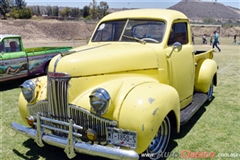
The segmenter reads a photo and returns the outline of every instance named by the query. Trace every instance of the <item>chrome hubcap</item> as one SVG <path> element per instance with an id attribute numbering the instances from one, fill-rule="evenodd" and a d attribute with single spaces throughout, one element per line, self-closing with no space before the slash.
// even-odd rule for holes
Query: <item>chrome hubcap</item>
<path id="1" fill-rule="evenodd" d="M 161 154 L 163 154 L 167 147 L 169 141 L 171 129 L 170 131 L 170 122 L 168 118 L 169 117 L 165 117 L 165 118 L 160 127 L 157 133 L 153 139 L 147 150 L 147 153 L 150 153 L 152 156 L 149 158 L 153 160 L 160 158 Z"/>
<path id="2" fill-rule="evenodd" d="M 208 100 L 211 101 L 212 100 L 213 88 L 213 82 L 210 86 L 208 93 Z"/>

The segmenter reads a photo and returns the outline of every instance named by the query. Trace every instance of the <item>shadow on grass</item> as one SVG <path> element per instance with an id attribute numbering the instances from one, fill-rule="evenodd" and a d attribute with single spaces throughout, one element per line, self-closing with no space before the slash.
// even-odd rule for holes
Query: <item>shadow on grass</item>
<path id="1" fill-rule="evenodd" d="M 206 110 L 206 106 L 207 108 L 211 102 L 212 101 L 208 102 L 210 101 L 206 101 L 199 109 L 186 124 L 182 125 L 181 125 L 180 129 L 180 133 L 176 134 L 174 137 L 175 139 L 179 139 L 182 138 L 191 130 L 198 120 L 199 120 Z M 212 102 L 213 101 L 215 97 L 213 96 Z"/>
<path id="2" fill-rule="evenodd" d="M 46 159 L 47 160 L 53 160 L 57 159 L 62 160 L 69 160 L 67 156 L 64 151 L 64 149 L 52 146 L 45 144 L 44 147 L 40 147 L 35 143 L 33 139 L 28 139 L 27 141 L 23 142 L 23 146 L 26 148 L 30 148 L 29 149 L 27 153 L 22 153 L 19 151 L 15 149 L 12 150 L 14 154 L 15 154 L 20 158 L 26 160 L 36 160 L 42 158 Z M 88 160 L 108 160 L 110 159 L 99 157 L 82 154 L 76 153 L 76 157 L 70 160 L 77 160 L 81 159 Z"/>
<path id="3" fill-rule="evenodd" d="M 186 136 L 188 132 L 192 129 L 197 122 L 206 111 L 206 107 L 208 107 L 211 102 L 212 101 L 206 101 L 192 117 L 186 124 L 180 126 L 180 132 L 178 133 L 175 132 L 173 133 L 169 143 L 168 147 L 166 151 L 166 153 L 164 157 L 167 157 L 160 160 L 166 160 L 170 154 L 171 158 L 174 158 L 174 154 L 175 155 L 181 154 L 180 153 L 176 153 L 176 154 L 172 152 L 178 145 L 176 141 L 174 140 L 180 139 Z M 213 96 L 212 102 L 213 101 L 215 97 Z M 175 157 L 175 158 L 179 158 L 180 157 Z"/>
<path id="4" fill-rule="evenodd" d="M 29 79 L 36 78 L 39 76 L 29 76 L 31 77 L 26 77 L 13 80 L 9 80 L 4 82 L 0 82 L 0 92 L 3 91 L 4 91 L 17 88 L 25 81 Z"/>
<path id="5" fill-rule="evenodd" d="M 0 92 L 3 91 L 9 90 L 12 89 L 18 88 L 19 86 L 20 85 L 26 80 L 30 78 L 21 78 L 16 80 L 11 80 L 4 82 L 0 82 Z"/>

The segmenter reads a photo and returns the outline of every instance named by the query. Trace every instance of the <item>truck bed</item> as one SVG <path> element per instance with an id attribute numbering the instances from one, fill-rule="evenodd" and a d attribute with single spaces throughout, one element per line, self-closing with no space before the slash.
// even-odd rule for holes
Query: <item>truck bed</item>
<path id="1" fill-rule="evenodd" d="M 213 57 L 213 55 L 214 49 L 211 49 L 207 51 L 194 51 L 195 57 L 195 62 L 197 62 L 201 59 L 203 58 L 204 59 L 212 59 Z"/>

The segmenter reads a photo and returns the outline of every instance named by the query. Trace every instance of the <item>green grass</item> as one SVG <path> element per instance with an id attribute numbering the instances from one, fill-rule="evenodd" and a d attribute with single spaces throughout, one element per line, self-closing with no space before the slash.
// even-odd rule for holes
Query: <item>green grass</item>
<path id="1" fill-rule="evenodd" d="M 170 151 L 179 153 L 181 156 L 182 150 L 188 150 L 192 152 L 215 152 L 216 154 L 221 153 L 238 153 L 238 160 L 240 157 L 240 152 L 239 148 L 240 144 L 240 99 L 240 45 L 232 45 L 232 38 L 226 39 L 220 39 L 222 52 L 215 52 L 214 58 L 217 62 L 219 67 L 218 74 L 218 86 L 214 88 L 214 98 L 212 102 L 203 106 L 193 117 L 188 123 L 181 127 L 181 132 L 175 136 L 170 146 Z M 0 84 L 0 134 L 0 159 L 9 160 L 54 160 L 56 159 L 67 160 L 66 156 L 62 149 L 46 145 L 45 147 L 41 148 L 36 145 L 33 140 L 15 132 L 10 127 L 10 123 L 13 121 L 23 124 L 23 123 L 20 117 L 17 105 L 18 97 L 20 90 L 18 87 L 25 79 Z M 79 154 L 74 159 L 94 160 L 105 159 L 103 158 L 95 157 Z M 212 48 L 208 45 L 195 45 L 195 49 L 200 50 L 207 50 Z M 213 159 L 234 159 L 232 158 L 216 158 Z M 200 39 L 196 39 L 196 43 L 200 44 Z M 175 158 L 167 158 L 171 160 Z"/>

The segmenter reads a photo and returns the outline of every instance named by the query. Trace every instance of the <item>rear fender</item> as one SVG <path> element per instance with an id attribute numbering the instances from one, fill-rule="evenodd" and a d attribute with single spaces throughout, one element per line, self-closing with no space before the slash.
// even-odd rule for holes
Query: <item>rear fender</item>
<path id="1" fill-rule="evenodd" d="M 212 82 L 213 80 L 215 84 L 214 85 L 218 84 L 217 83 L 216 76 L 217 78 L 217 64 L 214 60 L 210 59 L 202 59 L 200 60 L 199 60 L 196 68 L 195 81 L 195 89 L 196 91 L 205 93 L 208 92 L 210 86 Z"/>
<path id="2" fill-rule="evenodd" d="M 125 98 L 122 104 L 120 112 L 119 121 L 119 128 L 127 129 L 137 131 L 138 137 L 138 142 L 136 151 L 141 154 L 149 145 L 159 128 L 159 127 L 164 119 L 168 114 L 171 110 L 175 113 L 177 128 L 178 133 L 179 131 L 180 112 L 179 97 L 177 91 L 173 88 L 167 85 L 161 84 L 154 82 L 148 82 L 150 83 L 145 83 L 137 86 L 132 89 Z"/>

